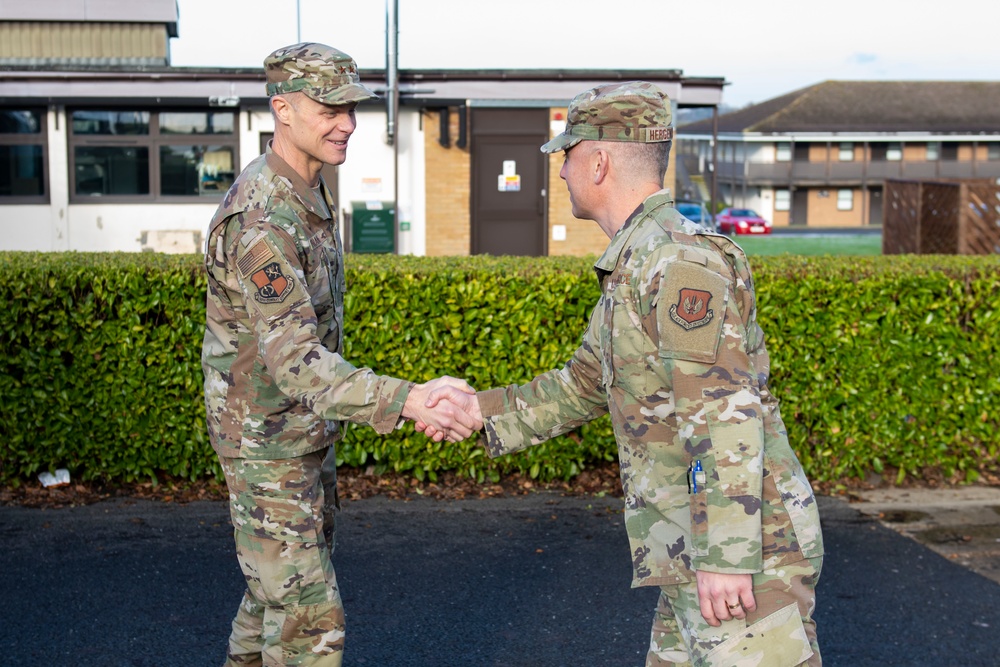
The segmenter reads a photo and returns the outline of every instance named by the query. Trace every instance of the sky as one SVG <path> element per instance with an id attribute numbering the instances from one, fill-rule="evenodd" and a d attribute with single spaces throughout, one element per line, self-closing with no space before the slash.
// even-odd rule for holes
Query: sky
<path id="1" fill-rule="evenodd" d="M 992 33 L 1000 21 L 1000 4 L 992 0 L 952 0 L 942 5 L 921 5 L 910 0 L 845 0 L 823 4 L 800 0 L 710 0 L 696 1 L 652 0 L 624 5 L 610 0 L 398 0 L 398 61 L 400 69 L 679 69 L 687 76 L 725 78 L 723 105 L 738 108 L 828 80 L 1000 80 L 1000 41 Z M 300 41 L 319 41 L 351 54 L 363 70 L 386 68 L 386 0 L 178 0 L 179 37 L 170 40 L 171 63 L 176 66 L 217 67 L 261 67 L 263 58 L 274 49 Z"/>

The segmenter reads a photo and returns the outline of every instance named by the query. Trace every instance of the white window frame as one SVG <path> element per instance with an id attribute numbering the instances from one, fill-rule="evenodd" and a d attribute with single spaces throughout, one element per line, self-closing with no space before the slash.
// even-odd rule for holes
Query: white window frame
<path id="1" fill-rule="evenodd" d="M 839 146 L 838 157 L 839 161 L 846 162 L 854 161 L 854 142 L 841 142 Z"/>
<path id="2" fill-rule="evenodd" d="M 792 147 L 791 142 L 777 142 L 775 145 L 775 158 L 776 162 L 790 162 L 792 159 Z"/>
<path id="3" fill-rule="evenodd" d="M 789 189 L 776 189 L 774 195 L 775 195 L 774 206 L 775 211 L 790 211 L 791 207 L 791 194 Z"/>
<path id="4" fill-rule="evenodd" d="M 902 161 L 903 155 L 902 142 L 889 142 L 886 146 L 886 161 Z"/>
<path id="5" fill-rule="evenodd" d="M 837 192 L 837 211 L 849 211 L 853 210 L 854 196 L 854 190 L 850 189 L 839 189 Z"/>
<path id="6" fill-rule="evenodd" d="M 926 146 L 926 161 L 931 162 L 940 160 L 941 152 L 941 142 L 928 142 Z"/>

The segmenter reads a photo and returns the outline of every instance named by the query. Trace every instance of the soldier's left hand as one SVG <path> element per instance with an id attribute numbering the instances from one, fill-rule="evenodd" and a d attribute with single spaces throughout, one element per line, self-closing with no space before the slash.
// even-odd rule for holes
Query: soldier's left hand
<path id="1" fill-rule="evenodd" d="M 746 618 L 746 613 L 757 610 L 752 588 L 752 576 L 748 574 L 726 574 L 703 571 L 696 572 L 698 594 L 702 616 L 710 626 L 718 627 L 723 621 Z"/>
<path id="2" fill-rule="evenodd" d="M 470 410 L 478 413 L 478 404 L 475 400 L 475 390 L 463 380 L 446 376 L 421 385 L 415 385 L 408 395 L 402 414 L 405 418 L 414 420 L 417 424 L 417 430 L 424 432 L 436 442 L 446 438 L 452 443 L 467 438 L 482 427 L 481 417 L 470 414 Z M 430 394 L 443 389 L 447 390 L 457 399 L 453 401 L 429 401 Z"/>

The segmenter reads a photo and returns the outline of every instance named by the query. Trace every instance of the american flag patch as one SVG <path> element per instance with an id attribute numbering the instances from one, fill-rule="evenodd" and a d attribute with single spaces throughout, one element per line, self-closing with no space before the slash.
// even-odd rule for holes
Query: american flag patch
<path id="1" fill-rule="evenodd" d="M 238 268 L 241 274 L 246 275 L 253 269 L 262 263 L 274 257 L 274 254 L 268 245 L 261 239 L 248 249 L 241 259 L 238 262 Z"/>

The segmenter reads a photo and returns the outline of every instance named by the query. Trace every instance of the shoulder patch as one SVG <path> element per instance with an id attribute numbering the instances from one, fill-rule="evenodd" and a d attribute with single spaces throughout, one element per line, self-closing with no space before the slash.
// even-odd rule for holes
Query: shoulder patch
<path id="1" fill-rule="evenodd" d="M 680 359 L 706 363 L 714 363 L 722 340 L 730 287 L 729 282 L 724 276 L 700 263 L 680 260 L 669 263 L 664 269 L 656 310 L 659 335 L 659 353 L 662 358 Z"/>
<path id="2" fill-rule="evenodd" d="M 274 257 L 274 254 L 270 247 L 264 240 L 264 238 L 260 238 L 256 243 L 245 252 L 238 262 L 238 269 L 242 275 L 247 275 L 255 268 Z"/>
<path id="3" fill-rule="evenodd" d="M 258 312 L 266 319 L 282 314 L 308 300 L 308 295 L 296 261 L 295 249 L 291 240 L 282 238 L 280 231 L 260 233 L 247 247 L 238 244 L 235 258 L 236 270 L 248 307 L 255 306 Z"/>
<path id="4" fill-rule="evenodd" d="M 714 316 L 714 311 L 708 307 L 713 295 L 709 291 L 685 287 L 679 290 L 677 302 L 670 306 L 669 314 L 672 321 L 688 331 L 709 324 Z"/>
<path id="5" fill-rule="evenodd" d="M 271 262 L 252 274 L 250 278 L 257 289 L 253 296 L 257 302 L 264 304 L 282 303 L 291 292 L 295 283 L 292 277 L 283 273 L 279 262 Z"/>

